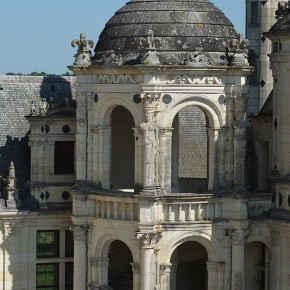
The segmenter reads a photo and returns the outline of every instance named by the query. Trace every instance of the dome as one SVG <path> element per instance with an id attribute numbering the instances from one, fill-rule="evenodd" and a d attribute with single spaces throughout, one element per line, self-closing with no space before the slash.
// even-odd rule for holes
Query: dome
<path id="1" fill-rule="evenodd" d="M 215 62 L 220 58 L 220 54 L 225 52 L 225 48 L 231 40 L 237 38 L 237 34 L 232 24 L 222 11 L 216 7 L 209 0 L 132 0 L 119 10 L 115 14 L 108 22 L 100 35 L 99 40 L 95 48 L 95 55 L 94 59 L 97 63 L 107 51 L 113 51 L 117 54 L 122 55 L 122 63 L 138 63 L 144 54 L 144 50 L 148 49 L 148 37 L 154 35 L 154 48 L 162 64 L 178 64 L 183 63 L 186 58 L 194 58 L 198 55 L 202 54 L 211 62 Z"/>

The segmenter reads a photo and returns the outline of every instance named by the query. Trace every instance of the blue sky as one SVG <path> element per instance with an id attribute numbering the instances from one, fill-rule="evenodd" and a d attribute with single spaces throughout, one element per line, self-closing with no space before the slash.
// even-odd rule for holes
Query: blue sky
<path id="1" fill-rule="evenodd" d="M 67 66 L 72 64 L 75 51 L 70 44 L 73 39 L 78 38 L 81 32 L 86 32 L 87 38 L 96 41 L 105 24 L 114 13 L 117 10 L 123 6 L 128 0 L 51 0 L 47 1 L 35 0 L 7 0 L 1 2 L 0 30 L 1 34 L 0 57 L 0 74 L 4 74 L 7 72 L 13 72 L 30 73 L 34 71 L 60 74 L 68 71 Z M 211 0 L 216 6 L 220 8 L 233 23 L 237 31 L 244 33 L 245 21 L 244 0 Z"/>

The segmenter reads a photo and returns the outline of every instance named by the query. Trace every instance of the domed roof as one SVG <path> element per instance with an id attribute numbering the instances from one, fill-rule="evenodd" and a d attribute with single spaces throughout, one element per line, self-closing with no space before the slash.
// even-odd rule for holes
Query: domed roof
<path id="1" fill-rule="evenodd" d="M 232 24 L 224 14 L 208 0 L 132 0 L 119 10 L 115 14 L 107 23 L 99 38 L 99 40 L 95 48 L 95 61 L 102 58 L 102 55 L 108 51 L 114 50 L 116 54 L 122 54 L 123 59 L 123 63 L 138 63 L 142 54 L 148 47 L 148 37 L 152 36 L 154 40 L 153 48 L 155 48 L 161 63 L 166 64 L 174 64 L 182 62 L 190 53 L 203 52 L 209 56 L 209 53 L 223 53 L 227 44 L 233 39 L 237 38 L 237 34 Z"/>

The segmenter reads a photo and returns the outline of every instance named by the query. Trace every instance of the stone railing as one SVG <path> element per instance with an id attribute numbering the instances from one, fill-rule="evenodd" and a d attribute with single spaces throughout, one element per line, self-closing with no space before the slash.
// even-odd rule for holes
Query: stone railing
<path id="1" fill-rule="evenodd" d="M 132 196 L 119 194 L 117 195 L 108 196 L 106 195 L 90 195 L 91 202 L 93 203 L 93 210 L 90 214 L 90 216 L 97 218 L 110 220 L 129 221 L 137 221 L 139 216 L 139 210 L 138 201 Z"/>
<path id="2" fill-rule="evenodd" d="M 158 220 L 162 223 L 173 223 L 196 222 L 204 220 L 214 220 L 222 218 L 222 204 L 221 199 L 217 198 L 213 198 L 213 196 L 209 194 L 191 195 L 181 194 L 178 196 L 169 196 L 160 198 L 157 204 L 157 214 Z"/>

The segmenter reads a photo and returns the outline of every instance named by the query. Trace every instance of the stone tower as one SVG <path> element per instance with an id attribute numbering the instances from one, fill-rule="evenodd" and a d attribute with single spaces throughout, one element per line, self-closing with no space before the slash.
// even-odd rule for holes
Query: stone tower
<path id="1" fill-rule="evenodd" d="M 272 91 L 273 87 L 272 74 L 269 67 L 269 59 L 268 54 L 272 52 L 272 44 L 270 40 L 263 36 L 262 32 L 267 32 L 276 21 L 275 16 L 276 18 L 275 12 L 278 6 L 278 2 L 285 2 L 285 0 L 280 1 L 276 0 L 267 0 L 263 1 L 257 0 L 246 0 L 246 37 L 250 42 L 250 46 L 252 50 L 250 53 L 250 59 L 251 65 L 255 66 L 255 71 L 249 78 L 249 83 L 251 86 L 248 104 L 248 114 L 257 114 L 263 106 Z"/>

